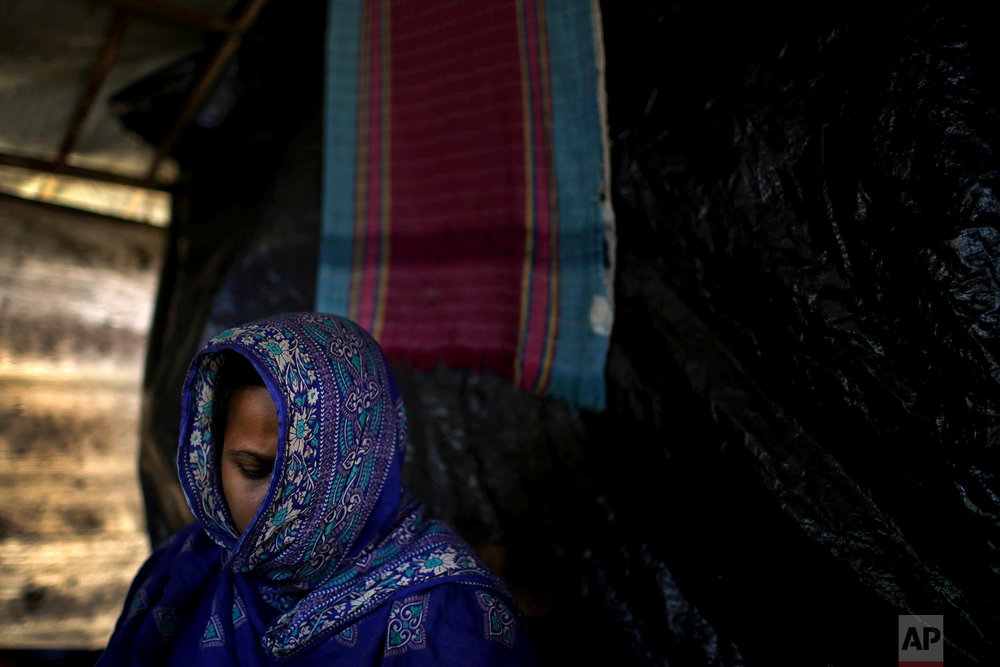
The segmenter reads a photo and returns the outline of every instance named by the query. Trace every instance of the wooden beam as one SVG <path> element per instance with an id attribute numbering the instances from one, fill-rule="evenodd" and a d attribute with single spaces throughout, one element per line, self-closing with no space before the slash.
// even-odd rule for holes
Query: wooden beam
<path id="1" fill-rule="evenodd" d="M 199 109 L 240 42 L 242 32 L 250 27 L 265 4 L 266 0 L 250 0 L 244 12 L 236 22 L 238 30 L 228 34 L 219 46 L 212 59 L 195 85 L 171 128 L 158 148 L 150 167 L 147 178 L 154 179 L 161 165 L 186 127 Z"/>
<path id="2" fill-rule="evenodd" d="M 92 106 L 108 73 L 113 65 L 131 18 L 129 14 L 120 10 L 115 10 L 114 17 L 102 50 L 91 72 L 85 89 L 80 99 L 59 150 L 58 161 L 64 163 L 68 155 L 74 149 L 82 131 L 86 120 Z"/>
<path id="3" fill-rule="evenodd" d="M 172 4 L 153 0 L 106 0 L 111 4 L 122 10 L 161 21 L 174 23 L 184 26 L 212 32 L 230 33 L 244 30 L 239 21 L 205 12 L 189 9 Z"/>
<path id="4" fill-rule="evenodd" d="M 170 191 L 173 186 L 154 179 L 132 177 L 116 173 L 71 166 L 60 162 L 10 154 L 0 153 L 0 165 L 14 167 L 55 174 L 116 184 L 162 191 Z"/>
<path id="5" fill-rule="evenodd" d="M 66 204 L 38 200 L 0 191 L 0 206 L 7 204 L 23 205 L 27 207 L 36 207 L 69 215 L 77 216 L 81 219 L 89 218 L 153 229 L 161 233 L 166 234 L 169 225 L 160 225 L 142 221 L 137 218 L 129 218 L 108 213 L 99 212 Z"/>

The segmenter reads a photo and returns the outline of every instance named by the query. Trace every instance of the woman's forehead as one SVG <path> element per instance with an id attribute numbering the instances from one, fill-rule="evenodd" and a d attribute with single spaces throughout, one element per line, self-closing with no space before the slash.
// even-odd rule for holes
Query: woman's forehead
<path id="1" fill-rule="evenodd" d="M 263 387 L 242 387 L 235 390 L 231 397 L 226 419 L 226 430 L 223 443 L 224 451 L 234 447 L 249 448 L 254 451 L 274 453 L 277 449 L 277 442 L 279 425 L 276 407 L 268 391 Z"/>

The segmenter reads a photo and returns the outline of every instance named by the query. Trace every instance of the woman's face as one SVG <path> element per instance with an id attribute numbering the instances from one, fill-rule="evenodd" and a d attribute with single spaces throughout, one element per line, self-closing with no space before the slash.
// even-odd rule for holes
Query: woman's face
<path id="1" fill-rule="evenodd" d="M 267 492 L 277 453 L 279 426 L 276 407 L 267 390 L 262 387 L 241 387 L 233 392 L 228 407 L 221 460 L 221 474 L 224 494 L 237 531 L 242 533 L 253 518 Z"/>

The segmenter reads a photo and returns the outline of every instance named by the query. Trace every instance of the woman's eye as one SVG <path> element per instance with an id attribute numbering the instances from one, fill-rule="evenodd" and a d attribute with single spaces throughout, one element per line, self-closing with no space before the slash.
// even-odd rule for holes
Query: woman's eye
<path id="1" fill-rule="evenodd" d="M 260 480 L 269 476 L 272 471 L 271 467 L 252 468 L 250 467 L 238 466 L 241 475 L 250 480 Z"/>

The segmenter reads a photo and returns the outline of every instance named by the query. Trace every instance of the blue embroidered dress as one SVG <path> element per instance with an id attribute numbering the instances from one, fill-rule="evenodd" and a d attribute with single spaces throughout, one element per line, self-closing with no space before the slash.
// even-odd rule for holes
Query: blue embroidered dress
<path id="1" fill-rule="evenodd" d="M 356 324 L 337 316 L 305 313 L 278 316 L 229 330 L 209 342 L 193 360 L 184 389 L 178 467 L 183 490 L 197 522 L 178 533 L 147 560 L 134 581 L 118 624 L 99 665 L 218 665 L 535 664 L 519 612 L 499 579 L 484 566 L 465 542 L 444 525 L 426 518 L 422 507 L 402 492 L 401 468 L 406 442 L 406 422 L 401 397 L 377 343 Z M 213 438 L 213 385 L 223 366 L 227 348 L 247 358 L 261 376 L 277 408 L 280 438 L 268 492 L 244 534 L 237 534 L 221 488 L 218 453 L 222 445 Z"/>

